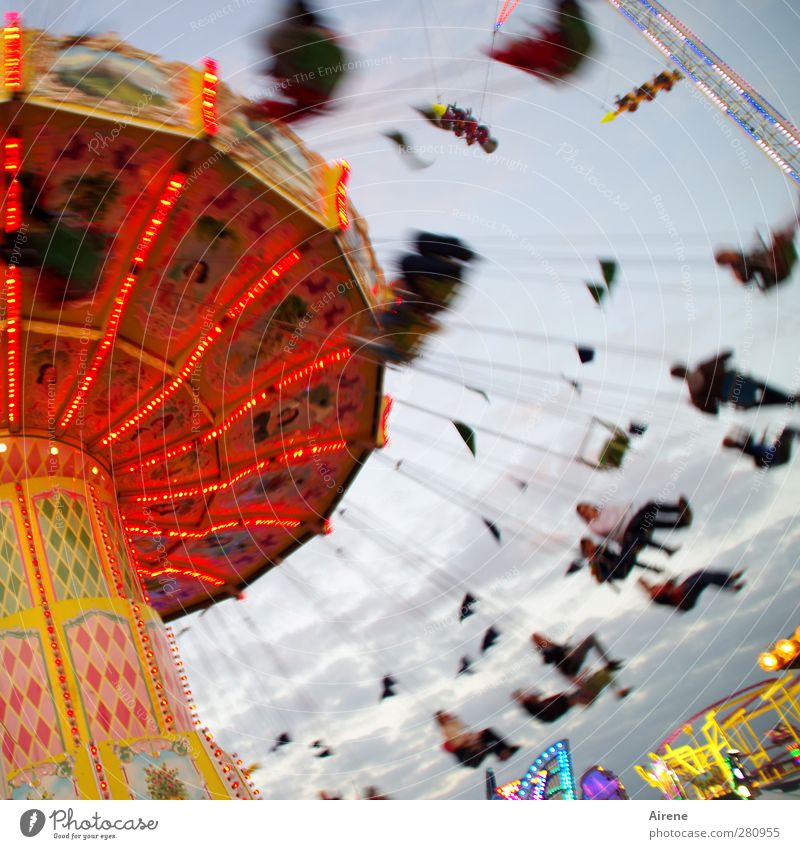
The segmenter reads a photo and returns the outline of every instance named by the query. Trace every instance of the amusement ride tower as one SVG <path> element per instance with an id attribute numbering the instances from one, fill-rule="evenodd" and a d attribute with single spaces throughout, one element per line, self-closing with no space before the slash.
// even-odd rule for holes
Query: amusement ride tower
<path id="1" fill-rule="evenodd" d="M 701 92 L 742 129 L 767 156 L 796 182 L 800 182 L 800 131 L 784 117 L 766 100 L 661 4 L 655 0 L 608 0 L 614 6 L 694 82 Z"/>

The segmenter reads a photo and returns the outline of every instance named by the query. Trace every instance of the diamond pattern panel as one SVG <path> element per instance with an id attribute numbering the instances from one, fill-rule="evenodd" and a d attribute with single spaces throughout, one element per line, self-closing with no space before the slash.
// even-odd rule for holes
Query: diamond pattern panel
<path id="1" fill-rule="evenodd" d="M 109 595 L 108 587 L 99 561 L 89 515 L 84 498 L 71 493 L 61 492 L 54 495 L 46 495 L 36 499 L 36 510 L 56 596 L 59 601 L 72 598 L 89 598 Z"/>
<path id="2" fill-rule="evenodd" d="M 50 454 L 50 444 L 49 440 L 27 437 L 20 440 L 12 440 L 0 463 L 0 483 L 15 483 L 24 478 L 51 477 L 56 470 L 54 456 Z M 78 450 L 62 444 L 57 455 L 57 466 L 58 474 L 67 477 L 85 477 L 94 461 Z"/>
<path id="3" fill-rule="evenodd" d="M 184 685 L 180 682 L 178 670 L 175 664 L 174 658 L 162 627 L 155 623 L 147 623 L 146 630 L 150 638 L 150 646 L 154 652 L 156 664 L 159 670 L 159 677 L 163 685 L 165 694 L 169 701 L 176 731 L 189 731 L 194 730 L 193 720 L 187 704 L 184 692 Z"/>
<path id="4" fill-rule="evenodd" d="M 0 483 L 16 482 L 22 477 L 29 477 L 46 476 L 48 472 L 47 467 L 47 454 L 40 444 L 38 440 L 29 443 L 14 440 L 3 462 L 0 466 Z"/>
<path id="5" fill-rule="evenodd" d="M 0 738 L 0 759 L 6 774 L 35 762 L 63 752 L 65 748 L 58 723 L 55 703 L 47 676 L 40 637 L 37 631 L 8 631 L 0 633 Z"/>
<path id="6" fill-rule="evenodd" d="M 15 524 L 14 515 L 10 504 L 4 501 L 0 506 L 0 619 L 32 606 L 29 589 L 25 575 L 24 564 L 20 552 L 20 544 Z"/>
<path id="7" fill-rule="evenodd" d="M 81 684 L 81 698 L 93 739 L 97 741 L 158 734 L 159 730 L 153 716 L 154 712 L 144 678 L 145 674 L 136 651 L 130 626 L 124 618 L 95 611 L 66 624 L 67 645 L 77 677 Z"/>
<path id="8" fill-rule="evenodd" d="M 141 600 L 142 596 L 135 573 L 134 567 L 131 562 L 125 542 L 119 531 L 119 524 L 113 510 L 109 505 L 102 504 L 103 516 L 109 536 L 111 545 L 122 575 L 123 588 L 127 598 L 135 600 Z"/>

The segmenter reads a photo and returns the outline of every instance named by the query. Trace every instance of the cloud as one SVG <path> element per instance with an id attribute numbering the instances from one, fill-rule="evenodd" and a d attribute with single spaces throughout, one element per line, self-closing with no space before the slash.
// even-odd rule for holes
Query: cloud
<path id="1" fill-rule="evenodd" d="M 246 600 L 190 617 L 182 649 L 201 714 L 226 748 L 265 765 L 257 778 L 266 798 L 312 798 L 323 786 L 352 796 L 371 783 L 398 798 L 482 798 L 483 771 L 462 769 L 443 749 L 431 715 L 436 708 L 456 709 L 472 728 L 490 725 L 523 748 L 513 762 L 495 766 L 500 781 L 518 777 L 530 758 L 560 735 L 570 736 L 577 771 L 598 761 L 620 773 L 632 795 L 654 798 L 631 769 L 679 722 L 723 695 L 760 679 L 756 654 L 800 620 L 798 605 L 798 483 L 791 467 L 759 477 L 748 460 L 719 451 L 724 428 L 735 423 L 758 429 L 772 422 L 772 415 L 704 417 L 692 409 L 666 369 L 673 353 L 693 360 L 733 343 L 780 386 L 797 384 L 796 315 L 785 295 L 751 302 L 712 266 L 717 231 L 738 244 L 782 217 L 793 201 L 779 174 L 748 148 L 753 170 L 742 181 L 740 161 L 707 113 L 679 90 L 601 136 L 592 106 L 650 74 L 655 56 L 636 32 L 614 28 L 619 14 L 597 3 L 590 13 L 602 26 L 601 64 L 573 89 L 550 89 L 518 73 L 499 68 L 485 100 L 504 156 L 531 166 L 525 171 L 484 166 L 480 158 L 444 157 L 415 179 L 376 149 L 379 129 L 413 120 L 411 101 L 434 97 L 427 61 L 401 59 L 426 54 L 423 33 L 403 27 L 398 3 L 336 5 L 335 17 L 369 56 L 398 56 L 398 61 L 353 78 L 351 92 L 367 90 L 330 119 L 303 130 L 310 145 L 333 157 L 346 150 L 354 173 L 354 196 L 389 260 L 412 225 L 455 232 L 474 242 L 484 260 L 432 350 L 485 361 L 487 365 L 453 368 L 466 384 L 487 388 L 491 406 L 452 381 L 435 380 L 412 370 L 387 376 L 387 388 L 422 405 L 542 446 L 535 452 L 479 433 L 478 457 L 459 460 L 446 451 L 456 443 L 427 416 L 397 406 L 392 421 L 422 433 L 422 438 L 396 437 L 386 456 L 407 456 L 447 483 L 453 497 L 446 500 L 371 460 L 343 502 L 358 517 L 358 503 L 374 513 L 361 531 L 338 518 L 335 536 L 307 546 L 252 587 Z M 747 570 L 748 589 L 737 597 L 710 588 L 693 612 L 683 615 L 651 606 L 632 582 L 618 593 L 594 585 L 586 573 L 562 577 L 582 528 L 573 511 L 576 500 L 645 501 L 671 485 L 668 497 L 689 493 L 696 513 L 692 530 L 670 537 L 682 550 L 662 566 L 683 576 L 702 566 Z M 550 727 L 535 723 L 508 698 L 517 685 L 555 692 L 566 684 L 533 655 L 528 638 L 534 628 L 577 638 L 593 630 L 627 663 L 620 679 L 636 688 L 625 702 L 607 695 Z M 485 40 L 485 3 L 459 3 L 459 19 L 434 32 L 439 73 L 471 105 L 482 102 L 486 66 L 474 60 Z M 644 415 L 652 426 L 630 453 L 621 474 L 594 472 L 561 456 L 574 454 L 593 414 L 621 422 Z M 784 89 L 789 113 L 800 111 L 794 68 L 773 50 L 786 12 L 763 12 L 776 35 L 763 35 L 716 0 L 706 15 L 776 66 L 775 87 Z M 602 313 L 569 294 L 599 254 L 620 254 L 621 279 Z M 604 350 L 578 373 L 553 344 L 523 339 L 515 330 L 664 354 L 662 358 Z M 631 209 L 623 214 L 555 156 L 565 139 L 581 152 L 581 161 Z M 213 55 L 257 88 L 257 69 L 237 38 Z M 461 654 L 477 658 L 480 633 L 496 622 L 504 636 L 476 666 L 476 676 L 454 677 Z M 510 364 L 584 380 L 582 394 L 497 364 Z M 451 620 L 466 589 L 481 598 L 476 615 L 461 625 Z M 397 697 L 377 705 L 379 678 L 390 671 L 399 681 Z M 259 5 L 237 17 L 237 32 L 254 32 L 264 24 Z M 479 518 L 487 511 L 503 532 L 502 548 L 489 537 Z M 336 757 L 316 760 L 308 746 L 317 737 L 334 747 Z M 266 754 L 276 735 L 289 729 L 296 742 L 275 754 Z M 670 236 L 652 200 L 658 193 L 677 230 Z M 504 337 L 462 329 L 470 324 L 508 329 Z M 497 228 L 472 223 L 458 212 L 478 213 Z M 508 482 L 507 472 L 529 483 L 524 493 Z M 680 283 L 683 262 L 691 268 L 690 285 Z M 422 127 L 419 138 L 433 139 L 437 131 Z M 189 39 L 180 48 L 200 56 Z"/>

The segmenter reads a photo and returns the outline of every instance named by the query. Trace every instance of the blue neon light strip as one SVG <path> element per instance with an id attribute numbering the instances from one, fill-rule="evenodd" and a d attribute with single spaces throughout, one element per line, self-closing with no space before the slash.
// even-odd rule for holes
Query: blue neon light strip
<path id="1" fill-rule="evenodd" d="M 689 39 L 684 36 L 685 42 L 708 64 L 712 66 L 717 65 L 717 62 L 712 60 Z M 773 124 L 779 123 L 771 116 L 749 95 L 745 92 L 742 92 L 742 96 L 748 100 L 757 110 L 762 112 Z M 644 0 L 640 0 L 640 3 L 654 15 L 657 17 L 663 17 L 660 12 Z M 765 100 L 769 107 L 779 115 L 782 114 L 773 107 Z M 720 57 L 717 57 L 717 61 L 728 67 Z M 637 23 L 640 29 L 644 30 L 645 28 Z M 623 8 L 622 10 L 625 14 L 631 17 Z M 784 123 L 790 123 L 784 118 Z"/>
<path id="2" fill-rule="evenodd" d="M 754 139 L 766 145 L 766 152 L 781 156 L 774 148 L 762 140 L 753 129 L 735 114 L 726 102 L 726 113 L 749 135 Z M 691 39 L 680 33 L 685 44 L 709 65 L 722 74 L 724 72 L 719 66 L 717 62 L 709 58 Z M 683 70 L 697 83 L 702 82 L 699 77 L 687 69 L 667 47 L 654 34 L 652 37 L 675 64 Z M 779 122 L 774 118 L 750 95 L 745 91 L 741 91 L 741 96 L 773 125 L 777 126 Z M 616 7 L 642 32 L 649 36 L 647 27 L 620 5 Z M 661 12 L 645 0 L 639 0 L 640 4 L 655 17 L 662 18 L 669 23 L 668 19 L 663 16 Z M 787 174 L 796 182 L 800 183 L 800 174 L 789 167 Z M 718 60 L 724 67 L 728 67 L 722 60 Z M 787 120 L 783 119 L 784 123 L 791 124 Z M 738 89 L 740 84 L 735 83 Z M 779 115 L 779 111 L 773 110 Z"/>

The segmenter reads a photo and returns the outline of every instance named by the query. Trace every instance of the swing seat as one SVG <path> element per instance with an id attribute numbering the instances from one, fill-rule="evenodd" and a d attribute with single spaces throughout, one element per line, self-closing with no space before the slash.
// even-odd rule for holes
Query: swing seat
<path id="1" fill-rule="evenodd" d="M 621 467 L 631 443 L 630 436 L 623 430 L 617 426 L 596 417 L 592 417 L 587 433 L 579 449 L 577 460 L 597 470 L 617 469 Z"/>
<path id="2" fill-rule="evenodd" d="M 607 441 L 598 459 L 598 468 L 620 468 L 630 444 L 629 438 L 624 434 L 613 437 Z"/>
<path id="3" fill-rule="evenodd" d="M 595 700 L 600 694 L 604 690 L 614 681 L 615 677 L 614 673 L 605 667 L 590 674 L 586 675 L 578 682 L 583 695 L 585 696 L 589 704 Z"/>

